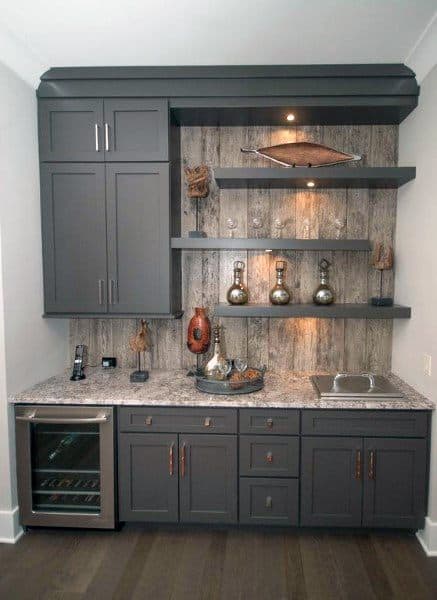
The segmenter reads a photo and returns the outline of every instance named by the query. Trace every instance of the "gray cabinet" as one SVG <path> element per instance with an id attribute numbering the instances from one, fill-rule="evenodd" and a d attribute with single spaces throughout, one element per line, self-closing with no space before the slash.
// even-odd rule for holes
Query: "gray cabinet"
<path id="1" fill-rule="evenodd" d="M 105 167 L 101 164 L 46 164 L 41 166 L 41 200 L 45 301 L 45 313 L 104 313 L 107 309 L 107 262 L 106 237 Z"/>
<path id="2" fill-rule="evenodd" d="M 87 161 L 100 162 L 104 160 L 103 130 L 103 102 L 98 99 L 62 99 L 58 100 L 39 100 L 39 136 L 40 160 L 46 162 L 83 162 Z"/>
<path id="3" fill-rule="evenodd" d="M 161 433 L 157 434 L 124 434 L 120 436 L 119 445 L 119 510 L 120 520 L 129 521 L 156 521 L 174 522 L 178 521 L 178 445 L 177 435 Z"/>
<path id="4" fill-rule="evenodd" d="M 40 160 L 44 162 L 127 161 L 169 161 L 169 130 L 168 101 L 163 99 L 145 99 L 60 99 L 52 100 L 40 99 L 39 104 L 39 124 Z"/>
<path id="5" fill-rule="evenodd" d="M 364 470 L 363 525 L 371 527 L 399 527 L 416 529 L 422 527 L 424 522 L 426 502 L 425 498 L 427 470 L 427 442 L 423 439 L 391 439 L 369 438 L 364 440 Z"/>
<path id="6" fill-rule="evenodd" d="M 109 313 L 169 313 L 171 309 L 171 254 L 169 241 L 170 235 L 169 164 L 149 163 L 127 164 L 106 164 L 109 299 Z"/>
<path id="7" fill-rule="evenodd" d="M 180 435 L 180 522 L 233 523 L 237 521 L 237 436 L 225 435 L 213 435 L 195 434 L 191 435 Z"/>
<path id="8" fill-rule="evenodd" d="M 360 470 L 362 451 L 362 438 L 320 437 L 310 437 L 302 439 L 301 492 L 301 524 L 308 526 L 359 526 L 361 522 L 362 474 Z"/>
<path id="9" fill-rule="evenodd" d="M 299 504 L 299 479 L 262 478 L 240 478 L 240 510 L 239 519 L 241 523 L 265 525 L 286 525 L 290 526 L 298 524 Z"/>

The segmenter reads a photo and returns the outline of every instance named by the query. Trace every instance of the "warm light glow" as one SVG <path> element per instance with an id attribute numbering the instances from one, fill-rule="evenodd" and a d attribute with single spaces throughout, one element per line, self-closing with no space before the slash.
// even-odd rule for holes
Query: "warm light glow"
<path id="1" fill-rule="evenodd" d="M 307 183 L 307 187 L 310 188 L 314 188 L 315 186 L 315 185 L 314 181 L 308 181 Z"/>
<path id="2" fill-rule="evenodd" d="M 295 115 L 291 113 L 289 113 L 286 118 L 287 118 L 287 121 L 291 121 L 290 122 L 295 120 Z"/>
<path id="3" fill-rule="evenodd" d="M 271 253 L 272 251 L 272 249 L 265 249 L 265 253 Z"/>

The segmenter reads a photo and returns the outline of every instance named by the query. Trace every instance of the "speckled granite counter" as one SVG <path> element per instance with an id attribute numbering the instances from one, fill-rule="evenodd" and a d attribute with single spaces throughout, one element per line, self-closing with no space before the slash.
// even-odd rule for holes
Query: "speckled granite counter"
<path id="1" fill-rule="evenodd" d="M 390 375 L 391 382 L 402 391 L 405 397 L 401 400 L 385 399 L 380 401 L 358 400 L 323 400 L 319 399 L 308 377 L 288 372 L 284 373 L 267 372 L 265 389 L 252 394 L 228 396 L 221 396 L 204 394 L 195 390 L 193 378 L 187 376 L 185 371 L 167 371 L 155 370 L 151 371 L 149 381 L 143 384 L 133 384 L 129 382 L 130 371 L 121 369 L 105 370 L 98 368 L 86 369 L 87 379 L 77 382 L 69 381 L 70 371 L 59 376 L 53 377 L 9 399 L 12 403 L 71 404 L 108 405 L 128 405 L 214 407 L 254 407 L 293 408 L 425 410 L 432 410 L 435 405 L 394 375 Z"/>

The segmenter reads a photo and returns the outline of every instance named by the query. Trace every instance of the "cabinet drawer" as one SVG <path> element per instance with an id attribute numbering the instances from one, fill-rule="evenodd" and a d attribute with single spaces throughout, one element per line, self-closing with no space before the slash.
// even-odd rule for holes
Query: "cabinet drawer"
<path id="1" fill-rule="evenodd" d="M 240 475 L 245 476 L 250 476 L 297 477 L 299 473 L 299 438 L 295 437 L 277 436 L 252 436 L 240 435 Z"/>
<path id="2" fill-rule="evenodd" d="M 298 525 L 299 488 L 299 481 L 295 479 L 251 478 L 242 478 L 240 481 L 240 522 L 248 524 L 287 525 Z"/>
<path id="3" fill-rule="evenodd" d="M 283 434 L 294 435 L 299 434 L 300 415 L 298 410 L 266 409 L 244 409 L 240 411 L 240 433 L 253 434 Z"/>
<path id="4" fill-rule="evenodd" d="M 302 435 L 325 435 L 346 436 L 353 435 L 379 437 L 377 436 L 420 437 L 427 437 L 428 425 L 428 417 L 427 412 L 417 411 L 402 411 L 394 410 L 390 411 L 352 410 L 303 410 L 302 415 Z"/>
<path id="5" fill-rule="evenodd" d="M 155 432 L 206 433 L 237 433 L 237 410 L 225 409 L 172 408 L 138 407 L 124 407 L 119 410 L 119 430 L 123 432 Z"/>

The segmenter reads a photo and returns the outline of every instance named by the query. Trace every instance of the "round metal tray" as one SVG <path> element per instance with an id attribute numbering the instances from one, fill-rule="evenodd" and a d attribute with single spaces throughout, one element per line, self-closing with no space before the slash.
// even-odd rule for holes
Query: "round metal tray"
<path id="1" fill-rule="evenodd" d="M 222 395 L 228 395 L 249 394 L 261 390 L 264 386 L 264 380 L 263 371 L 259 370 L 259 378 L 244 382 L 240 382 L 236 383 L 232 382 L 228 379 L 221 381 L 210 380 L 202 376 L 196 375 L 195 380 L 196 379 L 195 385 L 198 390 L 204 393 Z"/>

